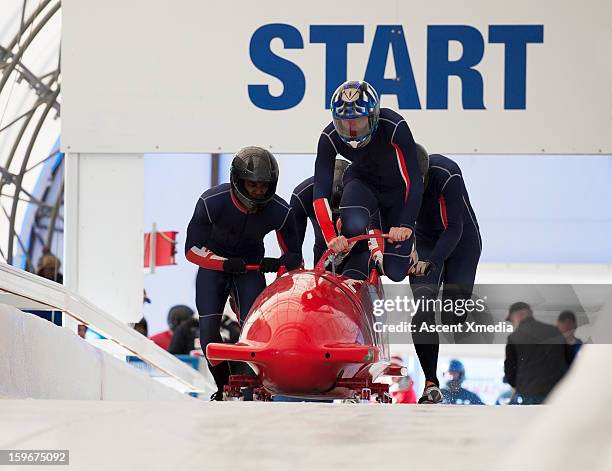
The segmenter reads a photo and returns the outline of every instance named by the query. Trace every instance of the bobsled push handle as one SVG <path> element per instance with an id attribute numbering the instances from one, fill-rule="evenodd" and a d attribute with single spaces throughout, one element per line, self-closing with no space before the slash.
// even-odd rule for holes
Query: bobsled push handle
<path id="1" fill-rule="evenodd" d="M 357 242 L 365 240 L 381 238 L 385 239 L 390 236 L 387 234 L 363 234 L 347 239 L 349 245 Z M 333 255 L 334 253 L 332 249 L 328 248 L 324 253 L 320 259 L 315 266 L 315 272 L 324 272 L 326 263 L 329 257 Z"/>

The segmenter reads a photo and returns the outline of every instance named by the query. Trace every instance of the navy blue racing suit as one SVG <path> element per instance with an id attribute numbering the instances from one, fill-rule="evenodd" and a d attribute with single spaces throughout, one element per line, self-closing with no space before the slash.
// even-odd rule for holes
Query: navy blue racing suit
<path id="1" fill-rule="evenodd" d="M 185 249 L 186 258 L 200 267 L 196 279 L 196 303 L 200 320 L 200 340 L 202 349 L 205 355 L 207 343 L 222 342 L 220 327 L 223 310 L 231 289 L 234 293 L 242 324 L 255 299 L 266 286 L 264 274 L 257 271 L 248 271 L 243 274 L 231 274 L 223 271 L 224 262 L 229 258 L 240 257 L 248 264 L 259 264 L 264 256 L 264 238 L 267 233 L 275 230 L 282 253 L 281 265 L 295 265 L 295 259 L 301 260 L 294 219 L 289 205 L 281 198 L 275 195 L 268 205 L 258 213 L 248 213 L 236 198 L 230 189 L 230 185 L 226 183 L 212 188 L 204 192 L 199 199 L 187 230 Z M 214 367 L 209 366 L 218 386 L 226 384 L 230 372 L 226 361 Z M 290 270 L 296 266 L 289 266 Z"/>
<path id="2" fill-rule="evenodd" d="M 327 249 L 327 245 L 316 217 L 313 203 L 314 177 L 310 177 L 302 182 L 294 190 L 290 202 L 295 218 L 299 244 L 302 248 L 308 220 L 312 223 L 315 238 L 315 242 L 313 247 L 314 261 L 315 266 Z M 383 243 L 374 239 L 369 245 L 366 241 L 359 242 L 351 250 L 347 258 L 340 268 L 340 272 L 344 275 L 354 279 L 363 279 L 367 278 L 370 256 L 370 250 L 376 250 Z M 379 224 L 378 211 L 367 226 L 369 231 L 379 230 Z"/>
<path id="3" fill-rule="evenodd" d="M 327 244 L 317 221 L 313 205 L 313 197 L 314 177 L 309 177 L 298 185 L 294 190 L 291 197 L 290 202 L 295 219 L 299 245 L 302 247 L 304 241 L 308 219 L 310 219 L 313 228 L 315 240 L 313 248 L 314 264 L 318 262 L 323 254 L 327 249 Z"/>
<path id="4" fill-rule="evenodd" d="M 344 190 L 340 205 L 340 216 L 343 222 L 341 232 L 346 238 L 365 233 L 372 218 L 378 210 L 382 232 L 388 232 L 391 227 L 406 227 L 414 230 L 416 218 L 420 207 L 423 188 L 423 178 L 418 163 L 414 139 L 407 123 L 398 113 L 382 107 L 377 130 L 368 144 L 361 148 L 353 148 L 341 141 L 332 122 L 325 128 L 319 139 L 315 166 L 314 189 L 314 203 L 315 213 L 325 239 L 328 244 L 336 235 L 329 209 L 329 200 L 332 188 L 335 158 L 338 153 L 352 162 L 344 176 Z M 408 240 L 391 244 L 386 242 L 384 252 L 384 272 L 392 281 L 400 281 L 405 278 L 410 265 L 410 256 L 414 239 L 414 234 Z"/>
<path id="5" fill-rule="evenodd" d="M 440 286 L 443 285 L 442 299 L 464 300 L 471 298 L 482 244 L 479 228 L 474 211 L 471 206 L 460 168 L 454 161 L 442 155 L 432 154 L 429 161 L 428 182 L 424 192 L 421 206 L 416 225 L 416 246 L 419 260 L 432 262 L 433 266 L 427 276 L 410 276 L 411 287 L 415 298 L 434 299 L 438 297 Z M 414 332 L 413 337 L 416 350 L 427 380 L 434 381 L 437 361 L 439 340 L 437 332 Z M 419 326 L 424 322 L 435 325 L 435 311 L 419 310 L 413 318 L 412 322 Z M 452 311 L 442 311 L 442 323 L 447 324 L 457 324 L 465 321 L 467 314 L 456 316 Z M 455 341 L 459 343 L 461 335 L 455 334 Z"/>

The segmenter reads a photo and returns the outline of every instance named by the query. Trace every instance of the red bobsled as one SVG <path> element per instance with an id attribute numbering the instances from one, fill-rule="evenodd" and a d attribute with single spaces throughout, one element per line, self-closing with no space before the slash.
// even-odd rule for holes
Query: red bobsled
<path id="1" fill-rule="evenodd" d="M 213 365 L 228 360 L 247 362 L 258 376 L 232 376 L 226 391 L 229 396 L 240 397 L 241 387 L 252 386 L 260 399 L 268 399 L 274 394 L 314 399 L 346 399 L 353 398 L 368 400 L 370 393 L 382 402 L 389 402 L 388 385 L 374 382 L 382 374 L 397 376 L 405 374 L 403 370 L 391 366 L 388 344 L 383 335 L 374 331 L 373 302 L 384 297 L 378 270 L 373 270 L 367 280 L 357 281 L 325 270 L 325 262 L 332 252 L 328 250 L 313 270 L 298 269 L 281 276 L 263 291 L 253 305 L 246 319 L 238 344 L 211 343 L 207 347 L 207 357 Z M 365 235 L 348 240 L 354 242 L 370 237 Z"/>

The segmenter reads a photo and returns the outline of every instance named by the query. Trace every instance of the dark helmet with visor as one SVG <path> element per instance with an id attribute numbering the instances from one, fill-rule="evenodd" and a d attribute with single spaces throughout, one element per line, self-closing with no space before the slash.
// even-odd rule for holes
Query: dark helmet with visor
<path id="1" fill-rule="evenodd" d="M 232 161 L 230 171 L 230 178 L 231 190 L 240 203 L 250 212 L 256 212 L 262 210 L 272 199 L 275 193 L 279 176 L 279 168 L 276 160 L 272 153 L 267 150 L 260 147 L 250 146 L 241 149 L 236 153 Z M 268 183 L 268 187 L 266 193 L 260 197 L 254 197 L 245 189 L 245 181 L 261 183 Z"/>
<path id="2" fill-rule="evenodd" d="M 380 103 L 378 95 L 372 86 L 364 81 L 347 81 L 338 87 L 334 93 L 330 104 L 334 126 L 339 136 L 345 143 L 354 148 L 363 147 L 369 143 L 377 128 L 380 112 Z"/>

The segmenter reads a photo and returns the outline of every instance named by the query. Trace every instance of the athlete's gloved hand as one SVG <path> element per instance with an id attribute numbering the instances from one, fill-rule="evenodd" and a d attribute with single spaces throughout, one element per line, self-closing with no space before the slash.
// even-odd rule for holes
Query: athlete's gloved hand
<path id="1" fill-rule="evenodd" d="M 436 269 L 436 265 L 431 262 L 427 261 L 418 261 L 410 271 L 410 274 L 417 276 L 424 276 L 428 275 L 431 271 Z"/>
<path id="2" fill-rule="evenodd" d="M 264 257 L 260 263 L 260 272 L 264 273 L 277 272 L 281 266 L 281 262 L 280 258 Z"/>
<path id="3" fill-rule="evenodd" d="M 289 271 L 296 269 L 301 266 L 302 262 L 302 258 L 299 254 L 295 253 L 288 253 L 280 257 L 281 265 L 285 266 L 288 272 Z"/>
<path id="4" fill-rule="evenodd" d="M 391 243 L 400 242 L 406 240 L 410 238 L 412 234 L 412 229 L 405 227 L 391 227 L 388 233 L 388 241 Z"/>
<path id="5" fill-rule="evenodd" d="M 233 257 L 228 259 L 224 261 L 223 266 L 223 271 L 227 273 L 234 274 L 240 274 L 246 272 L 246 265 L 245 261 L 241 258 L 237 257 Z"/>
<path id="6" fill-rule="evenodd" d="M 347 240 L 345 236 L 340 236 L 336 237 L 333 239 L 328 243 L 328 247 L 334 251 L 334 253 L 336 253 L 347 252 L 349 249 L 349 245 Z"/>

